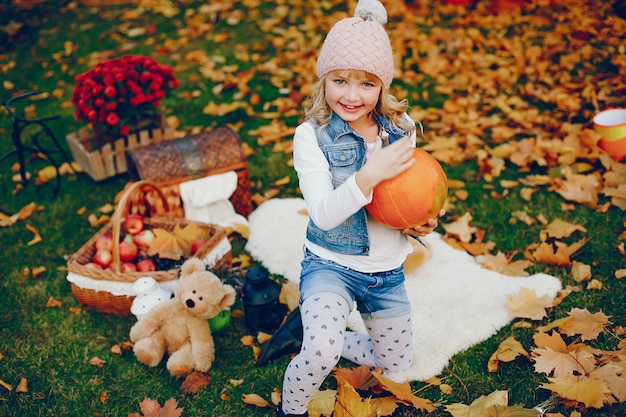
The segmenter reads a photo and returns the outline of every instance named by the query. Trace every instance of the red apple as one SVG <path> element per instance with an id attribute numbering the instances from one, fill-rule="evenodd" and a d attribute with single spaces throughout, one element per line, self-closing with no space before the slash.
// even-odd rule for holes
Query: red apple
<path id="1" fill-rule="evenodd" d="M 138 255 L 138 250 L 137 246 L 133 243 L 125 242 L 127 241 L 123 241 L 119 243 L 119 257 L 122 262 L 130 262 L 136 259 Z"/>
<path id="2" fill-rule="evenodd" d="M 104 249 L 105 250 L 111 251 L 112 249 L 112 239 L 111 235 L 102 235 L 96 240 L 95 245 L 96 250 Z"/>
<path id="3" fill-rule="evenodd" d="M 100 265 L 94 262 L 89 262 L 83 265 L 86 266 L 84 267 L 95 269 L 103 269 Z"/>
<path id="4" fill-rule="evenodd" d="M 135 264 L 130 262 L 125 262 L 121 264 L 120 268 L 120 272 L 124 273 L 129 272 L 136 272 L 137 270 L 137 268 Z"/>
<path id="5" fill-rule="evenodd" d="M 191 250 L 192 255 L 196 253 L 207 243 L 207 239 L 205 239 L 201 238 L 196 240 L 192 243 Z"/>
<path id="6" fill-rule="evenodd" d="M 145 259 L 138 261 L 136 265 L 137 271 L 144 272 L 155 271 L 156 269 L 155 263 L 150 259 Z"/>
<path id="7" fill-rule="evenodd" d="M 112 260 L 112 255 L 110 251 L 103 249 L 99 249 L 101 250 L 97 250 L 92 259 L 93 262 L 99 265 L 103 268 L 107 267 L 111 264 Z"/>
<path id="8" fill-rule="evenodd" d="M 141 232 L 134 236 L 133 242 L 141 249 L 147 249 L 152 241 L 154 240 L 155 236 L 153 231 L 149 229 L 145 229 L 141 231 Z"/>
<path id="9" fill-rule="evenodd" d="M 136 213 L 132 213 L 127 216 L 125 220 L 125 226 L 128 233 L 132 235 L 136 235 L 143 230 L 144 226 L 143 216 Z"/>

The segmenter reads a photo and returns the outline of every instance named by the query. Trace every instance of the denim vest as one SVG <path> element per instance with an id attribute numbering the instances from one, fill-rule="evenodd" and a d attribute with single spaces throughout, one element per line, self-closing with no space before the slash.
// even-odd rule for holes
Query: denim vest
<path id="1" fill-rule="evenodd" d="M 365 139 L 356 132 L 342 119 L 333 113 L 330 122 L 327 126 L 320 128 L 319 123 L 312 119 L 308 121 L 317 133 L 318 144 L 329 164 L 333 185 L 335 189 L 345 182 L 347 178 L 357 172 L 365 162 L 367 151 Z M 338 253 L 349 255 L 369 255 L 369 241 L 366 211 L 363 207 L 341 224 L 330 230 L 323 230 L 316 226 L 313 221 L 309 220 L 306 236 L 309 241 L 315 244 Z M 380 131 L 385 131 L 388 135 L 388 142 L 392 143 L 401 138 L 407 136 L 411 133 L 396 126 L 391 126 L 386 119 L 379 117 L 377 121 Z"/>

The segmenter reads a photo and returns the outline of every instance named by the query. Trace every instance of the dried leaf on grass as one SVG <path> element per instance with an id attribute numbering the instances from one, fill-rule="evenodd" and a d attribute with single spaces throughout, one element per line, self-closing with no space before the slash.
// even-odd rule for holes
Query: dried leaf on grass
<path id="1" fill-rule="evenodd" d="M 15 390 L 16 392 L 21 393 L 27 393 L 28 391 L 28 382 L 26 378 L 21 378 Z"/>
<path id="2" fill-rule="evenodd" d="M 2 380 L 0 380 L 0 386 L 8 391 L 13 391 L 13 386 L 10 384 Z"/>
<path id="3" fill-rule="evenodd" d="M 309 404 L 308 409 L 309 417 L 315 417 L 328 416 L 332 415 L 335 405 L 337 394 L 337 390 L 318 390 L 315 394 Z"/>
<path id="4" fill-rule="evenodd" d="M 48 301 L 47 299 L 46 307 L 58 307 L 58 308 L 62 307 L 62 302 L 53 298 L 54 297 L 49 297 Z"/>
<path id="5" fill-rule="evenodd" d="M 242 396 L 242 400 L 245 404 L 252 405 L 259 407 L 271 407 L 271 404 L 267 401 L 257 394 L 252 393 L 254 394 L 243 394 Z"/>
<path id="6" fill-rule="evenodd" d="M 607 403 L 611 403 L 611 391 L 604 381 L 591 376 L 579 376 L 569 375 L 562 377 L 550 377 L 547 379 L 551 382 L 542 384 L 541 387 L 557 393 L 563 398 L 583 403 L 586 407 L 601 408 Z"/>
<path id="7" fill-rule="evenodd" d="M 539 320 L 547 316 L 546 309 L 553 307 L 553 298 L 547 295 L 538 298 L 535 290 L 526 288 L 521 288 L 518 294 L 507 296 L 507 301 L 506 305 L 511 315 L 520 318 L 527 318 L 533 320 Z"/>
<path id="8" fill-rule="evenodd" d="M 103 367 L 106 362 L 102 359 L 96 356 L 94 356 L 89 360 L 89 364 L 100 367 Z"/>
<path id="9" fill-rule="evenodd" d="M 33 237 L 27 244 L 27 246 L 31 246 L 42 242 L 44 240 L 43 239 L 37 228 L 33 226 L 26 222 L 25 227 L 29 232 L 33 233 Z"/>
<path id="10" fill-rule="evenodd" d="M 488 360 L 488 372 L 497 372 L 500 362 L 513 362 L 517 357 L 522 356 L 529 357 L 530 355 L 524 348 L 520 342 L 513 337 L 509 337 L 502 342 Z"/>
<path id="11" fill-rule="evenodd" d="M 592 314 L 586 309 L 573 308 L 569 313 L 571 319 L 564 323 L 559 328 L 559 330 L 569 336 L 579 335 L 583 341 L 596 339 L 601 332 L 605 330 L 606 326 L 610 323 L 608 320 L 610 318 L 601 312 Z"/>
<path id="12" fill-rule="evenodd" d="M 178 408 L 178 404 L 176 400 L 172 398 L 168 399 L 164 404 L 162 408 L 158 402 L 145 396 L 144 400 L 139 404 L 142 415 L 131 414 L 127 417 L 182 417 L 183 408 Z"/>
<path id="13" fill-rule="evenodd" d="M 398 383 L 384 377 L 379 369 L 373 370 L 372 374 L 378 381 L 383 388 L 393 394 L 399 400 L 415 407 L 416 409 L 431 412 L 436 409 L 430 400 L 418 397 L 413 394 L 412 389 L 408 381 L 402 384 Z"/>
<path id="14" fill-rule="evenodd" d="M 477 256 L 476 259 L 481 265 L 487 269 L 511 276 L 527 276 L 530 274 L 524 270 L 532 266 L 532 262 L 525 260 L 514 261 L 508 256 L 501 252 L 499 252 L 495 255 L 489 255 L 491 254 Z"/>
<path id="15" fill-rule="evenodd" d="M 445 406 L 446 410 L 454 417 L 497 417 L 537 417 L 539 413 L 535 410 L 527 409 L 518 405 L 508 406 L 508 391 L 497 390 L 486 396 L 481 396 L 475 400 L 469 405 L 458 403 L 452 404 Z"/>
<path id="16" fill-rule="evenodd" d="M 370 398 L 363 399 L 356 391 L 354 387 L 353 387 L 340 377 L 337 377 L 337 387 L 338 385 L 336 400 L 334 405 L 333 414 L 334 417 L 346 417 L 369 416 L 371 412 Z"/>
<path id="17" fill-rule="evenodd" d="M 185 393 L 196 394 L 202 389 L 208 386 L 211 379 L 208 374 L 203 372 L 195 371 L 187 375 L 179 388 L 180 393 Z"/>

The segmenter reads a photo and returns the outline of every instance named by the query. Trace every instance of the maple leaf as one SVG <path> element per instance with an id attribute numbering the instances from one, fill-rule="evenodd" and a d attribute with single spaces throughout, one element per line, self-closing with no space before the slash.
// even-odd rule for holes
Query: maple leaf
<path id="1" fill-rule="evenodd" d="M 506 407 L 508 404 L 508 391 L 498 390 L 486 396 L 482 396 L 476 399 L 469 405 L 458 403 L 447 405 L 444 408 L 454 417 L 479 417 L 493 415 L 489 413 L 488 409 L 492 409 L 497 406 L 502 407 Z"/>
<path id="2" fill-rule="evenodd" d="M 378 383 L 371 371 L 369 366 L 362 365 L 353 369 L 345 368 L 337 368 L 335 372 L 335 376 L 346 382 L 354 388 L 360 390 L 365 390 L 370 388 L 373 384 Z"/>
<path id="3" fill-rule="evenodd" d="M 190 222 L 182 228 L 178 223 L 174 228 L 173 233 L 179 246 L 183 252 L 183 256 L 188 257 L 191 255 L 191 250 L 192 244 L 196 241 L 200 239 L 207 238 L 207 232 L 200 227 L 194 222 Z"/>
<path id="4" fill-rule="evenodd" d="M 430 412 L 434 411 L 436 409 L 430 400 L 421 398 L 414 395 L 409 382 L 407 382 L 400 384 L 384 377 L 383 377 L 380 369 L 372 370 L 372 375 L 376 378 L 382 387 L 393 394 L 397 399 L 411 405 L 420 410 L 424 410 Z"/>
<path id="5" fill-rule="evenodd" d="M 572 174 L 571 168 L 567 167 L 563 169 L 566 178 L 554 181 L 551 190 L 555 191 L 567 200 L 577 202 L 592 208 L 596 208 L 599 198 L 598 193 L 601 188 L 601 184 L 596 176 L 592 175 Z"/>
<path id="6" fill-rule="evenodd" d="M 512 362 L 519 356 L 530 356 L 528 352 L 523 347 L 520 342 L 513 337 L 509 337 L 502 342 L 488 360 L 488 372 L 496 372 L 498 369 L 499 362 Z"/>
<path id="7" fill-rule="evenodd" d="M 554 330 L 550 335 L 540 330 L 533 335 L 533 339 L 535 343 L 538 348 L 549 348 L 554 351 L 561 352 L 567 352 L 567 345 L 560 334 Z"/>
<path id="8" fill-rule="evenodd" d="M 140 404 L 140 409 L 142 413 L 143 417 L 180 417 L 182 414 L 183 408 L 178 408 L 177 406 L 178 404 L 176 400 L 172 398 L 168 399 L 164 404 L 163 408 L 161 408 L 160 404 L 155 400 L 145 397 L 143 401 Z"/>
<path id="9" fill-rule="evenodd" d="M 537 262 L 558 265 L 567 266 L 571 265 L 571 256 L 581 248 L 589 239 L 582 239 L 568 246 L 565 242 L 555 241 L 553 243 L 543 242 L 539 245 L 535 247 L 531 245 L 527 249 L 527 257 Z M 531 251 L 535 248 L 537 249 L 533 252 Z"/>
<path id="10" fill-rule="evenodd" d="M 556 377 L 564 377 L 572 375 L 575 373 L 580 374 L 585 374 L 591 372 L 596 366 L 596 361 L 594 355 L 586 350 L 562 351 L 555 351 L 549 348 L 543 349 L 532 349 L 533 358 L 535 362 L 534 367 L 536 373 L 544 373 L 548 375 L 552 374 Z"/>
<path id="11" fill-rule="evenodd" d="M 471 242 L 472 236 L 478 229 L 469 225 L 473 217 L 470 213 L 466 212 L 461 218 L 452 223 L 442 225 L 445 230 L 447 234 L 458 236 L 459 239 L 463 242 Z"/>
<path id="12" fill-rule="evenodd" d="M 621 363 L 610 362 L 595 369 L 591 374 L 592 376 L 605 381 L 608 387 L 617 400 L 617 401 L 624 402 L 626 401 L 626 357 L 622 356 L 622 360 Z"/>
<path id="13" fill-rule="evenodd" d="M 571 319 L 559 326 L 559 330 L 569 336 L 580 334 L 583 341 L 596 339 L 609 323 L 608 319 L 610 318 L 601 312 L 592 314 L 586 309 L 573 308 L 569 313 Z"/>
<path id="14" fill-rule="evenodd" d="M 379 397 L 371 399 L 371 404 L 372 410 L 375 410 L 377 417 L 391 416 L 399 406 L 396 398 L 392 396 L 387 396 L 385 397 Z"/>
<path id="15" fill-rule="evenodd" d="M 163 258 L 178 260 L 183 256 L 183 249 L 179 246 L 178 239 L 173 234 L 166 230 L 161 228 L 155 228 L 151 230 L 155 233 L 155 238 L 151 241 L 147 252 L 149 256 L 157 255 L 158 257 Z"/>
<path id="16" fill-rule="evenodd" d="M 337 392 L 336 390 L 318 390 L 314 395 L 309 404 L 307 408 L 308 414 L 309 412 L 309 417 L 314 417 L 327 416 L 331 415 L 334 409 L 336 400 Z"/>
<path id="17" fill-rule="evenodd" d="M 490 254 L 477 256 L 476 259 L 483 267 L 510 276 L 527 276 L 530 274 L 524 270 L 533 264 L 527 260 L 513 261 L 502 252 L 498 252 L 495 256 Z"/>
<path id="18" fill-rule="evenodd" d="M 340 377 L 336 377 L 338 386 L 336 400 L 334 405 L 333 414 L 334 417 L 354 417 L 369 416 L 371 412 L 370 398 L 362 399 L 353 387 Z"/>
<path id="19" fill-rule="evenodd" d="M 513 317 L 526 318 L 533 320 L 539 320 L 547 316 L 546 309 L 553 306 L 553 299 L 548 294 L 538 298 L 534 289 L 520 288 L 519 295 L 508 295 L 506 305 L 510 313 Z"/>
<path id="20" fill-rule="evenodd" d="M 540 237 L 542 241 L 546 241 L 550 237 L 558 239 L 571 236 L 577 230 L 585 233 L 588 231 L 582 226 L 577 224 L 573 224 L 559 219 L 555 219 L 543 229 L 540 233 Z"/>
<path id="21" fill-rule="evenodd" d="M 592 376 L 581 376 L 567 375 L 569 376 L 547 378 L 551 382 L 543 384 L 539 387 L 549 390 L 563 398 L 583 403 L 587 407 L 602 408 L 606 402 L 611 402 L 611 392 L 606 383 L 602 380 Z"/>

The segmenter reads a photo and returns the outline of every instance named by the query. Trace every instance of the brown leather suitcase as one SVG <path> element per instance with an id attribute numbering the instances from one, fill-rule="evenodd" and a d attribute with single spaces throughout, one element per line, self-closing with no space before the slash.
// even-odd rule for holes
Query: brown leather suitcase
<path id="1" fill-rule="evenodd" d="M 183 182 L 235 170 L 238 180 L 237 187 L 230 199 L 237 213 L 246 217 L 252 212 L 252 205 L 248 172 L 243 147 L 240 137 L 231 129 L 227 127 L 221 127 L 213 130 L 194 135 L 133 149 L 126 151 L 127 169 L 131 180 L 149 180 L 158 184 L 167 193 L 176 193 L 180 196 L 178 185 Z"/>

